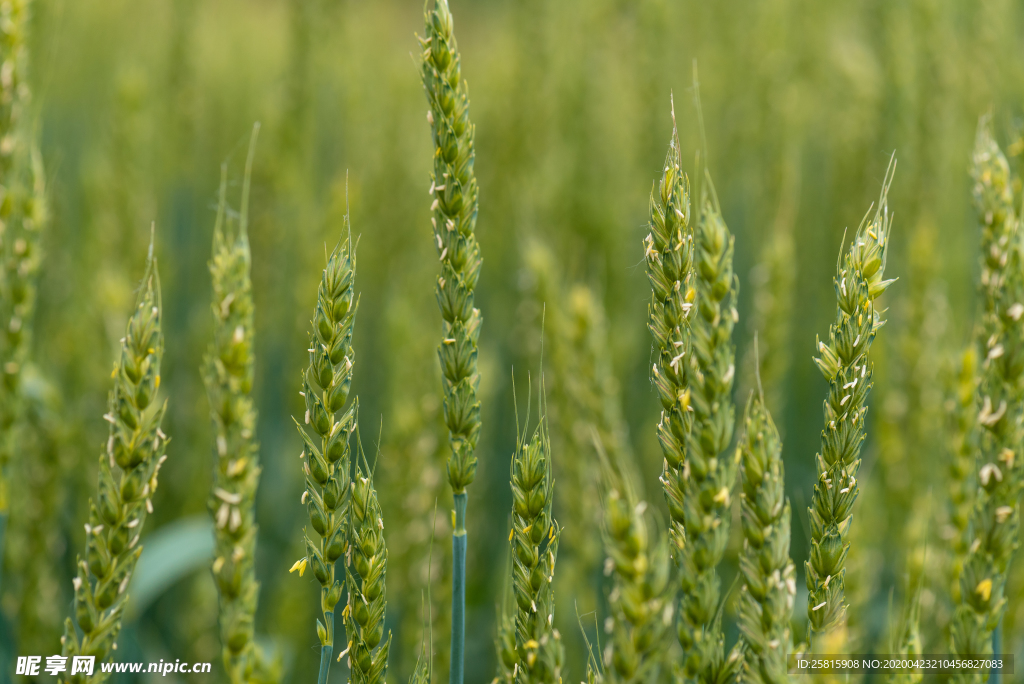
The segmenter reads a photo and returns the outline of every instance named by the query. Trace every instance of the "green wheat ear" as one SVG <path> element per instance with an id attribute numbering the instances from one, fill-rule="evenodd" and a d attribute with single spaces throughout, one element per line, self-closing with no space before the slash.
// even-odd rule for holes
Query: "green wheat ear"
<path id="1" fill-rule="evenodd" d="M 991 135 L 989 119 L 983 117 L 979 126 L 972 167 L 975 201 L 982 219 L 981 244 L 982 257 L 981 286 L 983 302 L 979 356 L 982 361 L 976 421 L 981 426 L 976 456 L 978 488 L 969 526 L 969 544 L 960 577 L 960 604 L 955 613 L 951 629 L 954 651 L 959 654 L 987 655 L 993 652 L 992 635 L 1007 607 L 1004 592 L 1009 564 L 1019 543 L 1019 500 L 1022 484 L 1022 405 L 1024 398 L 1024 331 L 1019 322 L 1024 312 L 1024 261 L 1008 164 Z M 955 682 L 982 682 L 982 674 L 956 675 Z"/>
<path id="2" fill-rule="evenodd" d="M 725 453 L 733 437 L 735 408 L 731 397 L 735 373 L 735 348 L 730 338 L 737 319 L 738 278 L 733 273 L 733 238 L 722 217 L 709 173 L 705 172 L 700 215 L 695 233 L 694 266 L 695 303 L 690 322 L 690 343 L 679 363 L 685 372 L 693 423 L 686 437 L 686 470 L 683 481 L 685 545 L 678 551 L 682 596 L 678 639 L 687 652 L 684 668 L 689 677 L 717 681 L 731 678 L 739 668 L 739 653 L 735 650 L 726 657 L 720 619 L 720 583 L 716 569 L 725 552 L 731 520 L 730 506 L 740 454 Z"/>
<path id="3" fill-rule="evenodd" d="M 444 381 L 445 419 L 449 429 L 452 453 L 448 465 L 448 477 L 454 493 L 462 494 L 475 477 L 476 467 L 475 451 L 480 428 L 479 403 L 477 399 L 477 344 L 481 322 L 480 311 L 472 306 L 481 264 L 479 249 L 474 232 L 477 215 L 477 184 L 474 173 L 474 128 L 469 119 L 468 85 L 461 79 L 460 58 L 453 32 L 453 20 L 446 0 L 437 0 L 432 11 L 426 13 L 426 38 L 422 39 L 422 79 L 430 106 L 428 113 L 435 148 L 431 190 L 434 234 L 442 271 L 435 288 L 444 324 L 444 339 L 438 351 Z"/>
<path id="4" fill-rule="evenodd" d="M 564 657 L 560 634 L 553 626 L 554 606 L 553 580 L 561 530 L 552 515 L 553 494 L 552 457 L 546 419 L 543 414 L 531 440 L 526 442 L 525 433 L 519 436 L 511 468 L 511 486 L 513 498 L 512 527 L 510 537 L 512 592 L 515 600 L 514 619 L 514 654 L 512 667 L 515 681 L 521 684 L 560 684 Z"/>
<path id="5" fill-rule="evenodd" d="M 0 558 L 3 554 L 5 529 L 11 503 L 10 464 L 18 451 L 18 435 L 24 428 L 24 409 L 21 392 L 23 370 L 30 356 L 32 323 L 35 311 L 36 279 L 40 263 L 40 240 L 47 221 L 45 177 L 38 145 L 38 133 L 27 118 L 30 96 L 27 79 L 28 54 L 27 39 L 32 4 L 30 0 L 14 0 L 0 5 L 0 61 L 4 66 L 5 75 L 0 84 L 0 221 L 4 227 L 4 236 L 0 250 L 0 322 L 3 332 L 0 336 Z"/>
<path id="6" fill-rule="evenodd" d="M 74 684 L 105 681 L 108 677 L 100 671 L 99 664 L 107 661 L 115 645 L 128 597 L 127 589 L 142 548 L 139 542 L 146 517 L 152 510 L 152 502 L 168 439 L 160 428 L 167 404 L 159 400 L 160 373 L 164 342 L 161 327 L 162 314 L 159 278 L 151 241 L 146 269 L 135 310 L 130 319 L 113 372 L 114 386 L 109 396 L 107 413 L 103 417 L 110 425 L 105 451 L 99 460 L 98 496 L 90 501 L 89 522 L 85 525 L 86 537 L 85 559 L 79 556 L 74 581 L 74 619 L 66 619 L 62 653 L 66 656 L 96 656 L 95 674 L 88 679 L 82 674 L 62 674 L 62 681 Z"/>
<path id="7" fill-rule="evenodd" d="M 254 567 L 258 528 L 255 522 L 255 499 L 260 478 L 259 449 L 255 436 L 257 415 L 251 395 L 255 365 L 254 342 L 254 308 L 251 279 L 251 259 L 247 229 L 247 206 L 254 149 L 259 127 L 257 123 L 253 130 L 245 172 L 239 220 L 226 214 L 226 166 L 222 167 L 218 209 L 210 264 L 214 334 L 202 367 L 202 373 L 210 404 L 215 438 L 214 459 L 214 482 L 208 506 L 214 520 L 215 558 L 212 569 L 220 597 L 219 616 L 224 665 L 232 684 L 243 684 L 254 679 L 263 682 L 276 680 L 276 667 L 266 662 L 253 637 L 259 589 Z"/>
<path id="8" fill-rule="evenodd" d="M 848 251 L 843 255 L 834 281 L 838 307 L 835 321 L 830 327 L 828 344 L 819 340 L 816 347 L 820 355 L 813 360 L 830 384 L 824 407 L 824 428 L 821 434 L 821 451 L 815 458 L 817 473 L 809 514 L 811 534 L 810 559 L 805 563 L 807 587 L 809 592 L 808 618 L 814 634 L 828 631 L 843 623 L 847 608 L 845 597 L 846 556 L 849 550 L 848 534 L 852 520 L 851 511 L 859 491 L 857 476 L 861 462 L 860 452 L 865 435 L 866 399 L 871 386 L 872 367 L 867 354 L 877 332 L 885 324 L 874 303 L 893 281 L 884 279 L 891 221 L 887 203 L 887 195 L 896 165 L 894 156 L 888 167 L 877 207 L 865 216 Z"/>
<path id="9" fill-rule="evenodd" d="M 658 391 L 662 407 L 661 418 L 657 430 L 664 457 L 662 482 L 671 518 L 671 533 L 674 547 L 679 550 L 686 545 L 684 487 L 687 478 L 686 457 L 686 441 L 693 421 L 683 362 L 690 343 L 690 319 L 696 292 L 692 285 L 693 232 L 690 223 L 689 181 L 681 169 L 677 134 L 674 128 L 659 187 L 651 192 L 649 233 L 644 242 L 647 272 L 652 288 L 652 296 L 648 308 L 648 327 L 653 336 L 655 359 L 652 369 L 652 381 Z"/>
<path id="10" fill-rule="evenodd" d="M 383 644 L 386 607 L 386 577 L 388 556 L 384 536 L 384 525 L 376 491 L 373 484 L 373 474 L 364 457 L 356 465 L 349 505 L 350 556 L 346 568 L 348 602 L 343 614 L 349 639 L 347 650 L 351 682 L 358 684 L 384 684 L 391 641 L 390 630 Z"/>
<path id="11" fill-rule="evenodd" d="M 317 620 L 317 633 L 321 643 L 320 684 L 326 684 L 334 647 L 334 610 L 342 596 L 344 584 L 336 575 L 336 562 L 350 551 L 349 510 L 352 491 L 350 438 L 357 425 L 358 397 L 348 403 L 354 360 L 352 340 L 358 301 L 354 288 L 356 260 L 348 215 L 345 215 L 345 234 L 328 258 L 319 287 L 308 345 L 309 364 L 301 379 L 306 410 L 303 423 L 295 422 L 303 444 L 302 454 L 305 489 L 300 501 L 306 507 L 312 529 L 305 532 L 306 554 L 290 568 L 302 574 L 308 566 L 321 587 L 321 605 L 324 621 Z"/>
<path id="12" fill-rule="evenodd" d="M 901 614 L 897 620 L 892 621 L 889 652 L 901 658 L 912 660 L 922 657 L 922 642 L 920 632 L 921 596 L 922 588 L 920 584 L 916 587 L 908 586 L 908 596 Z M 920 684 L 923 680 L 923 673 L 910 671 L 891 674 L 887 680 L 892 684 Z M 890 604 L 890 615 L 894 610 Z"/>
<path id="13" fill-rule="evenodd" d="M 481 259 L 475 233 L 478 206 L 474 162 L 474 128 L 469 118 L 468 86 L 461 76 L 460 56 L 453 31 L 453 19 L 446 0 L 435 0 L 433 7 L 425 6 L 425 37 L 421 39 L 421 77 L 429 105 L 427 117 L 431 127 L 434 146 L 432 182 L 430 192 L 434 199 L 431 207 L 433 232 L 442 269 L 435 290 L 443 321 L 443 337 L 438 353 L 443 377 L 444 417 L 448 428 L 451 452 L 447 470 L 454 497 L 451 669 L 450 684 L 462 684 L 464 675 L 465 583 L 465 562 L 467 539 L 465 527 L 466 489 L 475 478 L 477 459 L 475 452 L 481 425 L 478 397 L 477 347 L 482 319 L 479 310 L 474 307 L 474 294 L 481 266 Z"/>
<path id="14" fill-rule="evenodd" d="M 961 602 L 959 580 L 970 543 L 968 532 L 977 486 L 974 478 L 978 431 L 976 422 L 977 408 L 975 401 L 978 384 L 978 372 L 977 349 L 970 345 L 961 353 L 958 367 L 947 393 L 953 403 L 948 422 L 948 432 L 951 448 L 948 485 L 948 513 L 951 528 L 948 533 L 950 547 L 947 574 L 950 595 L 954 603 Z"/>
<path id="15" fill-rule="evenodd" d="M 603 672 L 599 675 L 591 663 L 591 676 L 601 680 L 616 683 L 645 682 L 656 676 L 661 665 L 673 616 L 673 593 L 670 587 L 669 545 L 666 535 L 661 534 L 651 546 L 644 514 L 646 502 L 638 500 L 629 477 L 611 455 L 605 453 L 595 432 L 594 438 L 599 450 L 604 482 L 603 528 L 604 546 L 606 553 L 605 574 L 613 577 L 613 588 L 608 598 L 611 617 L 611 634 L 602 654 Z"/>
<path id="16" fill-rule="evenodd" d="M 752 394 L 746 407 L 739 444 L 741 459 L 741 505 L 744 542 L 739 564 L 743 580 L 739 598 L 738 621 L 745 655 L 741 680 L 753 684 L 772 684 L 787 681 L 787 657 L 792 648 L 790 627 L 795 593 L 795 568 L 790 556 L 790 535 L 791 507 L 785 492 L 784 469 L 781 455 L 782 443 L 776 426 L 760 394 Z"/>

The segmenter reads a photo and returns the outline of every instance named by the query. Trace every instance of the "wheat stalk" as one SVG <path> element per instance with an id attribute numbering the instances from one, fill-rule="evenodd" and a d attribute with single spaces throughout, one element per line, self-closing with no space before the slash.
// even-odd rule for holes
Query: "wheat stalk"
<path id="1" fill-rule="evenodd" d="M 158 472 L 164 460 L 168 437 L 159 429 L 167 404 L 158 400 L 163 342 L 160 284 L 151 241 L 146 269 L 135 310 L 128 322 L 126 335 L 121 341 L 121 352 L 113 370 L 114 386 L 109 396 L 108 411 L 104 417 L 110 425 L 105 452 L 99 459 L 98 497 L 90 500 L 89 522 L 85 525 L 86 537 L 85 559 L 79 556 L 74 584 L 74 619 L 66 619 L 62 653 L 66 656 L 94 656 L 99 664 L 106 661 L 116 643 L 128 595 L 126 591 L 142 548 L 139 541 L 147 514 L 152 512 L 152 497 L 157 487 Z M 75 684 L 104 681 L 106 677 L 97 666 L 92 677 L 64 674 L 61 681 Z"/>
<path id="2" fill-rule="evenodd" d="M 891 222 L 887 204 L 887 193 L 896 167 L 893 156 L 886 173 L 878 204 L 873 215 L 869 210 L 841 262 L 834 282 L 838 305 L 835 322 L 830 328 L 828 343 L 817 340 L 818 356 L 814 361 L 829 383 L 829 392 L 824 404 L 825 424 L 821 438 L 821 451 L 815 458 L 817 473 L 809 514 L 811 535 L 810 558 L 805 564 L 807 586 L 809 591 L 808 618 L 814 633 L 825 632 L 841 624 L 846 613 L 845 593 L 846 557 L 850 547 L 847 538 L 852 520 L 851 510 L 859 491 L 857 476 L 861 462 L 859 456 L 865 435 L 866 399 L 871 386 L 872 368 L 867 355 L 877 331 L 884 323 L 873 303 L 892 282 L 883 279 Z"/>
<path id="3" fill-rule="evenodd" d="M 246 167 L 239 219 L 226 216 L 226 165 L 222 170 L 218 209 L 213 239 L 212 258 L 209 266 L 212 279 L 212 309 L 215 327 L 213 337 L 203 364 L 203 377 L 210 403 L 215 438 L 214 481 L 208 505 L 215 524 L 215 558 L 212 569 L 220 597 L 219 616 L 224 665 L 232 684 L 244 684 L 256 677 L 260 682 L 275 679 L 253 639 L 255 616 L 260 588 L 255 575 L 255 554 L 258 530 L 255 520 L 255 499 L 260 477 L 259 450 L 255 437 L 257 415 L 251 396 L 255 364 L 254 347 L 254 309 L 251 278 L 251 259 L 247 229 L 247 208 L 253 152 L 259 128 L 258 123 L 253 130 Z"/>
<path id="4" fill-rule="evenodd" d="M 1019 498 L 1021 487 L 1022 441 L 1021 411 L 1024 398 L 1024 333 L 1019 322 L 1024 310 L 1024 260 L 1019 242 L 1019 222 L 1015 209 L 1007 161 L 992 138 L 988 118 L 983 118 L 979 125 L 972 166 L 975 201 L 982 219 L 982 259 L 981 286 L 983 297 L 981 367 L 977 421 L 981 429 L 977 454 L 977 492 L 969 528 L 970 543 L 960 578 L 961 602 L 954 615 L 952 627 L 953 646 L 956 654 L 992 654 L 992 635 L 1007 605 L 1004 590 L 1008 567 L 1019 541 Z M 956 675 L 954 682 L 981 682 L 982 674 Z"/>
<path id="5" fill-rule="evenodd" d="M 740 561 L 740 570 L 743 578 L 738 607 L 740 632 L 745 655 L 741 680 L 753 684 L 776 684 L 787 681 L 787 655 L 793 649 L 790 629 L 795 591 L 795 568 L 790 556 L 790 535 L 791 507 L 785 492 L 784 468 L 781 456 L 782 443 L 778 431 L 759 392 L 750 396 L 745 412 L 739 446 L 741 457 L 741 502 L 744 543 Z"/>
<path id="6" fill-rule="evenodd" d="M 477 215 L 477 185 L 474 173 L 474 128 L 469 119 L 468 87 L 461 77 L 460 57 L 453 32 L 453 19 L 446 0 L 435 0 L 433 8 L 425 10 L 425 38 L 421 39 L 422 49 L 421 77 L 430 107 L 427 114 L 434 144 L 433 171 L 431 187 L 434 236 L 441 263 L 441 273 L 436 286 L 436 294 L 443 321 L 443 339 L 438 351 L 443 378 L 444 410 L 451 450 L 447 470 L 454 497 L 451 671 L 451 684 L 462 684 L 464 674 L 465 578 L 466 533 L 465 528 L 466 488 L 474 479 L 477 463 L 475 453 L 481 422 L 478 398 L 477 346 L 481 322 L 480 312 L 472 304 L 481 264 L 478 245 L 474 233 Z"/>
<path id="7" fill-rule="evenodd" d="M 350 545 L 346 570 L 348 601 L 343 615 L 349 640 L 346 650 L 339 657 L 347 652 L 350 671 L 350 682 L 357 684 L 384 684 L 391 638 L 390 630 L 385 642 L 381 644 L 384 634 L 384 622 L 386 610 L 386 577 L 388 556 L 383 532 L 384 526 L 376 491 L 373 484 L 372 471 L 365 463 L 365 459 L 356 465 L 349 504 Z"/>
<path id="8" fill-rule="evenodd" d="M 556 684 L 560 682 L 564 656 L 559 631 L 553 626 L 554 610 L 554 595 L 552 586 L 561 531 L 552 516 L 553 484 L 550 443 L 545 416 L 541 419 L 529 443 L 523 433 L 519 436 L 511 468 L 511 485 L 513 501 L 510 537 L 512 591 L 515 601 L 514 619 L 515 631 L 515 660 L 512 666 L 514 679 L 517 684 Z"/>
<path id="9" fill-rule="evenodd" d="M 348 215 L 345 219 L 346 238 L 341 239 L 329 257 L 320 283 L 308 346 L 309 364 L 302 377 L 303 395 L 306 407 L 304 425 L 295 421 L 304 446 L 302 452 L 305 489 L 300 501 L 306 506 L 313 533 L 305 531 L 306 555 L 290 568 L 302 574 L 308 565 L 321 586 L 321 605 L 324 621 L 317 620 L 317 633 L 321 643 L 321 658 L 318 683 L 326 684 L 334 645 L 334 610 L 342 595 L 343 583 L 336 575 L 335 562 L 349 551 L 349 506 L 352 486 L 350 440 L 357 423 L 358 397 L 345 408 L 351 385 L 354 356 L 352 339 L 358 299 L 354 291 L 356 259 Z"/>

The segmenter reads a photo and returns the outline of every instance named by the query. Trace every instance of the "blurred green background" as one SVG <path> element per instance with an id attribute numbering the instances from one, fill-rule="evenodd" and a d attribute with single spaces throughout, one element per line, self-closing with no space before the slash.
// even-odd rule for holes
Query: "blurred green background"
<path id="1" fill-rule="evenodd" d="M 698 60 L 710 168 L 735 242 L 741 288 L 738 356 L 749 353 L 756 292 L 771 287 L 760 264 L 774 234 L 791 241 L 789 304 L 768 319 L 791 358 L 773 382 L 793 510 L 793 554 L 801 574 L 806 552 L 806 517 L 826 385 L 809 359 L 835 313 L 832 277 L 845 228 L 854 229 L 877 194 L 891 152 L 900 159 L 889 203 L 896 215 L 888 273 L 901 280 L 885 295 L 889 321 L 875 346 L 876 378 L 851 562 L 855 625 L 866 646 L 884 651 L 890 617 L 901 605 L 916 539 L 942 539 L 947 452 L 941 433 L 949 361 L 968 340 L 974 317 L 977 233 L 967 170 L 978 116 L 991 110 L 1004 145 L 1014 140 L 1024 92 L 1024 8 L 1010 0 L 873 0 L 823 3 L 810 0 L 451 0 L 476 129 L 483 273 L 477 298 L 484 320 L 480 359 L 484 424 L 477 481 L 470 489 L 467 679 L 487 682 L 494 673 L 494 623 L 503 592 L 509 506 L 508 470 L 515 439 L 513 372 L 522 412 L 529 373 L 537 374 L 541 333 L 534 282 L 522 255 L 534 238 L 553 250 L 562 282 L 590 285 L 606 309 L 612 362 L 656 528 L 664 506 L 656 480 L 662 461 L 654 430 L 660 408 L 649 379 L 648 286 L 642 257 L 648 199 L 670 136 L 669 95 L 673 92 L 685 160 L 700 146 L 691 78 Z M 302 414 L 298 380 L 324 252 L 337 242 L 347 205 L 359 242 L 356 380 L 364 445 L 380 452 L 378 474 L 390 554 L 388 621 L 397 634 L 388 679 L 403 681 L 415 660 L 435 499 L 438 512 L 434 550 L 435 650 L 447 650 L 444 592 L 451 498 L 443 473 L 447 442 L 439 417 L 440 380 L 434 351 L 441 327 L 431 288 L 438 268 L 429 225 L 431 143 L 417 65 L 420 0 L 36 0 L 32 37 L 31 78 L 48 175 L 52 222 L 45 237 L 34 351 L 37 366 L 54 384 L 62 431 L 54 448 L 59 471 L 48 550 L 54 580 L 34 628 L 19 629 L 23 599 L 12 579 L 3 598 L 7 654 L 56 653 L 100 444 L 111 363 L 140 277 L 151 223 L 155 221 L 166 314 L 164 389 L 171 402 L 164 430 L 173 437 L 147 535 L 192 516 L 203 516 L 212 473 L 208 407 L 198 369 L 211 329 L 207 268 L 220 163 L 227 160 L 236 197 L 251 123 L 261 121 L 250 212 L 257 322 L 259 435 L 264 472 L 259 499 L 260 634 L 281 649 L 290 681 L 312 681 L 318 659 L 316 581 L 286 572 L 301 552 L 300 445 L 289 416 Z M 205 565 L 153 596 L 125 631 L 118 659 L 213 661 L 220 668 L 215 589 Z M 579 606 L 601 606 L 601 583 L 561 587 L 559 626 L 569 645 L 568 682 L 584 675 L 577 621 L 565 592 L 579 592 Z M 1014 564 L 1003 649 L 1024 656 L 1024 571 Z M 940 578 L 927 583 L 923 600 L 930 631 L 945 619 L 948 591 Z M 566 529 L 566 542 L 599 537 L 594 529 Z"/>

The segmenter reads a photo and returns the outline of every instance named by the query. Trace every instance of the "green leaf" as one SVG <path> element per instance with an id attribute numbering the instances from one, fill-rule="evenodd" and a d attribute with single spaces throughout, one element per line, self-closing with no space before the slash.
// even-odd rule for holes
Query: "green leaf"
<path id="1" fill-rule="evenodd" d="M 209 568 L 213 555 L 214 543 L 212 522 L 207 515 L 197 515 L 170 523 L 147 535 L 143 540 L 143 550 L 129 588 L 130 597 L 126 611 L 126 621 L 133 621 L 139 618 L 152 603 L 174 584 L 201 568 Z"/>

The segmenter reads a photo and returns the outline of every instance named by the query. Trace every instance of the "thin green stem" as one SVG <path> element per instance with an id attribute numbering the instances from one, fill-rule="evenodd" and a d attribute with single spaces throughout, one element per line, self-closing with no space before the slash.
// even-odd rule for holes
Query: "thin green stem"
<path id="1" fill-rule="evenodd" d="M 454 496 L 455 525 L 452 539 L 453 559 L 452 612 L 450 684 L 462 684 L 464 677 L 465 608 L 465 569 L 467 545 L 467 535 L 465 527 L 465 519 L 468 495 L 463 492 Z"/>
<path id="2" fill-rule="evenodd" d="M 327 684 L 329 671 L 333 652 L 333 648 L 332 644 L 327 644 L 321 646 L 321 656 L 318 679 L 318 684 Z M 328 620 L 329 624 L 333 623 L 333 614 L 324 614 Z"/>

